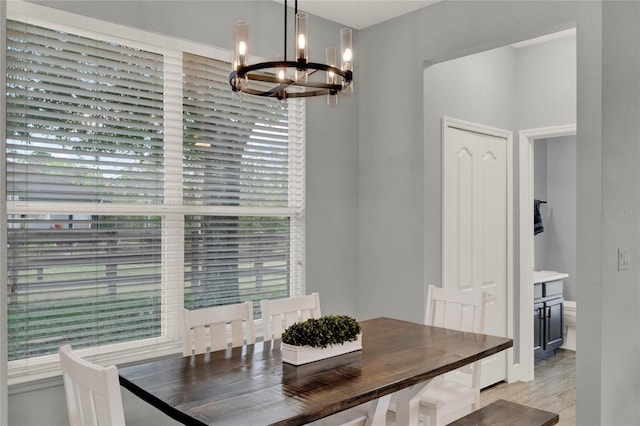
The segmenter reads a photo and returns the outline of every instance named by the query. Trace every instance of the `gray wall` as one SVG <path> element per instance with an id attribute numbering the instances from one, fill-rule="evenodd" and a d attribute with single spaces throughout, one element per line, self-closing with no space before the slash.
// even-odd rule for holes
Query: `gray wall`
<path id="1" fill-rule="evenodd" d="M 603 2 L 603 37 L 602 53 L 603 73 L 602 96 L 602 270 L 600 299 L 602 308 L 601 357 L 602 373 L 601 378 L 602 424 L 640 424 L 639 405 L 639 350 L 640 320 L 639 316 L 640 286 L 639 244 L 640 240 L 640 193 L 637 188 L 640 181 L 640 125 L 640 2 Z M 620 246 L 628 248 L 631 254 L 631 270 L 617 271 L 617 250 Z M 584 297 L 598 298 L 598 293 L 583 294 L 583 280 L 578 272 L 579 287 L 578 296 L 579 312 L 584 308 Z M 591 230 L 578 224 L 578 271 L 580 267 L 580 237 Z M 582 354 L 579 339 L 591 339 L 588 328 L 578 332 L 578 351 Z M 582 141 L 580 125 L 578 131 L 578 169 L 581 161 L 580 150 Z M 581 176 L 578 172 L 578 216 L 582 208 L 580 201 Z M 580 312 L 579 321 L 586 315 Z"/>
<path id="2" fill-rule="evenodd" d="M 577 112 L 576 107 L 577 74 L 576 69 L 576 37 L 572 36 L 516 49 L 516 71 L 517 75 L 516 100 L 516 121 L 515 125 L 518 130 L 523 130 L 543 127 L 576 123 Z"/>
<path id="3" fill-rule="evenodd" d="M 570 277 L 564 278 L 564 300 L 576 300 L 577 285 L 575 280 L 576 268 L 576 182 L 576 136 L 570 136 L 564 137 L 538 140 L 534 142 L 535 154 L 534 171 L 535 176 L 534 189 L 535 198 L 547 201 L 540 209 L 544 227 L 544 232 L 534 236 L 535 250 L 535 270 L 553 270 L 568 273 Z"/>
<path id="4" fill-rule="evenodd" d="M 547 147 L 546 138 L 534 141 L 534 199 L 543 200 L 548 201 L 547 188 Z M 545 251 L 548 232 L 545 234 L 544 232 L 534 236 L 534 270 L 541 270 L 545 268 L 541 265 L 547 264 Z M 547 205 L 540 206 L 540 213 L 543 220 L 544 231 L 548 231 L 546 227 L 549 220 L 550 210 Z"/>
<path id="5" fill-rule="evenodd" d="M 38 384 L 30 390 L 26 389 L 18 393 L 12 392 L 9 399 L 8 425 L 13 426 L 69 426 L 66 409 L 66 400 L 61 379 L 57 378 Z M 128 390 L 121 388 L 126 421 L 128 425 L 137 426 L 171 426 L 180 424 L 132 394 Z"/>
<path id="6" fill-rule="evenodd" d="M 516 49 L 505 47 L 491 50 L 432 65 L 424 69 L 424 117 L 425 139 L 441 145 L 441 119 L 445 116 L 509 130 L 513 129 L 516 116 L 515 101 L 515 93 L 517 85 L 516 62 Z M 440 168 L 441 157 L 429 159 L 430 166 Z M 429 146 L 430 151 L 435 147 Z"/>

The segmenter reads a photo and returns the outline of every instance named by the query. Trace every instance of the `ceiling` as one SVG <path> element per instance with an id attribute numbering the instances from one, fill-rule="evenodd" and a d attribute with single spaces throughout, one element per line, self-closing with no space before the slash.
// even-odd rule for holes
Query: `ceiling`
<path id="1" fill-rule="evenodd" d="M 354 29 L 362 29 L 413 11 L 437 2 L 437 0 L 299 0 L 297 9 L 341 24 Z M 294 0 L 289 0 L 287 5 L 294 6 Z M 274 0 L 283 3 L 285 0 Z"/>

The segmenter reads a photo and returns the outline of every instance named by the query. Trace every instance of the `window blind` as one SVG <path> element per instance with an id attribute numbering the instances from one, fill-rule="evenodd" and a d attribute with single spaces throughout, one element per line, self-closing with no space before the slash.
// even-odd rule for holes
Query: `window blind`
<path id="1" fill-rule="evenodd" d="M 190 309 L 248 301 L 257 301 L 268 298 L 281 298 L 290 296 L 290 255 L 289 246 L 290 225 L 288 217 L 262 217 L 188 216 L 185 222 L 185 252 L 186 256 L 185 275 L 185 307 Z"/>
<path id="2" fill-rule="evenodd" d="M 9 20 L 7 27 L 7 139 L 6 143 L 7 197 L 13 204 L 7 221 L 9 306 L 8 311 L 9 360 L 26 359 L 55 353 L 60 345 L 71 342 L 76 349 L 155 337 L 160 334 L 161 286 L 160 216 L 130 214 L 131 205 L 163 203 L 163 58 L 160 54 Z M 78 206 L 86 203 L 95 204 L 92 214 Z"/>
<path id="3" fill-rule="evenodd" d="M 184 54 L 184 61 L 184 181 L 184 203 L 197 205 L 288 207 L 289 158 L 288 141 L 288 114 L 286 105 L 275 99 L 238 95 L 229 90 L 228 77 L 230 68 L 228 63 L 192 54 Z"/>
<path id="4" fill-rule="evenodd" d="M 71 342 L 76 349 L 143 339 L 160 336 L 160 292 L 160 220 L 156 217 L 106 216 L 71 215 L 67 216 L 45 215 L 14 215 L 9 221 L 8 243 L 10 254 L 8 265 L 9 285 L 9 360 L 29 358 L 56 353 L 59 346 Z"/>
<path id="5" fill-rule="evenodd" d="M 44 200 L 110 203 L 162 203 L 162 189 L 163 143 L 163 59 L 162 55 L 21 23 L 9 21 L 7 27 L 7 132 L 8 192 L 13 200 Z"/>
<path id="6" fill-rule="evenodd" d="M 262 299 L 286 297 L 299 291 L 295 286 L 302 281 L 292 262 L 291 242 L 301 237 L 300 226 L 291 227 L 301 209 L 302 199 L 293 195 L 291 182 L 297 181 L 300 171 L 292 160 L 300 156 L 298 148 L 290 141 L 289 110 L 295 110 L 296 106 L 273 99 L 233 94 L 228 85 L 229 63 L 185 52 L 183 93 L 184 137 L 183 196 L 185 205 L 210 207 L 213 213 L 219 205 L 228 209 L 212 215 L 187 215 L 185 219 L 185 307 L 189 309 L 254 300 L 255 316 L 260 317 L 258 301 Z M 251 208 L 252 215 L 229 215 L 234 209 Z"/>

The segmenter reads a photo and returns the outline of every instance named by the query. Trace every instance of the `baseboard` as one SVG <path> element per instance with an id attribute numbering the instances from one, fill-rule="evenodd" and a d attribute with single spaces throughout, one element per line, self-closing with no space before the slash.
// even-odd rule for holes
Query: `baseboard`
<path id="1" fill-rule="evenodd" d="M 560 347 L 563 349 L 574 351 L 576 351 L 576 331 L 574 327 L 568 327 L 566 334 L 564 337 L 564 344 Z"/>

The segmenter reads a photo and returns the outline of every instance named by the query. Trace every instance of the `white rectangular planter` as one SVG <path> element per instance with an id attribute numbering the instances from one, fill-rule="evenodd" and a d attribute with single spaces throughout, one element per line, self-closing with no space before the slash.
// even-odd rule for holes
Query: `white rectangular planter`
<path id="1" fill-rule="evenodd" d="M 362 335 L 361 333 L 356 341 L 347 342 L 343 344 L 332 345 L 325 348 L 315 348 L 308 346 L 296 346 L 283 343 L 281 345 L 282 357 L 283 362 L 295 365 L 300 365 L 356 351 L 362 349 Z"/>

